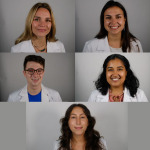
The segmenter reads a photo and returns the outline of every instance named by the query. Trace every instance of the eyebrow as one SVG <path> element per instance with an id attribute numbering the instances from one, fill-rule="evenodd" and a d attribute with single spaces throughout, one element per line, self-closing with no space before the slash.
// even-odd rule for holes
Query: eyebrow
<path id="1" fill-rule="evenodd" d="M 74 115 L 78 115 L 76 114 L 72 114 L 69 116 Z M 83 113 L 81 114 L 79 115 L 86 115 Z"/>
<path id="2" fill-rule="evenodd" d="M 117 14 L 114 16 L 119 16 L 124 14 Z M 113 16 L 111 15 L 104 15 L 107 16 Z"/>
<path id="3" fill-rule="evenodd" d="M 122 66 L 117 66 L 117 68 L 125 68 Z M 112 67 L 107 67 L 107 69 L 114 68 Z"/>
<path id="4" fill-rule="evenodd" d="M 42 17 L 36 16 L 33 17 L 36 18 L 40 18 Z M 46 19 L 51 19 L 51 17 L 46 17 Z"/>

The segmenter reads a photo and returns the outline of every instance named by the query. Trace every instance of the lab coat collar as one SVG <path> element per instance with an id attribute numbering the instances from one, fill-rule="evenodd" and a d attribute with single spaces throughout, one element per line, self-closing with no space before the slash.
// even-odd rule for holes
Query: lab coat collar
<path id="1" fill-rule="evenodd" d="M 125 87 L 124 91 L 124 95 L 123 102 L 136 102 L 137 101 L 136 97 L 132 97 L 130 94 L 129 90 Z M 96 102 L 109 102 L 109 90 L 106 95 L 98 94 L 96 98 Z"/>
<path id="2" fill-rule="evenodd" d="M 102 40 L 100 39 L 98 43 L 97 50 L 100 51 L 106 52 L 110 52 L 110 49 L 107 36 Z"/>
<path id="3" fill-rule="evenodd" d="M 41 85 L 42 89 L 42 102 L 46 102 L 53 101 L 52 97 L 50 96 L 49 95 L 47 88 L 43 85 Z M 29 102 L 27 88 L 27 84 L 20 92 L 19 94 L 20 98 L 20 102 Z"/>

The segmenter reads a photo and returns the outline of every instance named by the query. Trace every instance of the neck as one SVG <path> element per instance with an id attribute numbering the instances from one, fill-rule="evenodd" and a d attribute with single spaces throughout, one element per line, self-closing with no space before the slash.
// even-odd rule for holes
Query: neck
<path id="1" fill-rule="evenodd" d="M 32 87 L 28 85 L 27 88 L 27 92 L 28 90 L 29 94 L 34 95 L 38 95 L 36 94 L 40 93 L 41 89 L 42 89 L 40 84 L 40 86 L 35 86 L 33 87 L 32 85 Z"/>
<path id="2" fill-rule="evenodd" d="M 111 93 L 116 96 L 117 96 L 123 93 L 124 87 L 123 89 L 123 85 L 122 87 L 117 88 L 119 87 L 110 87 Z"/>
<path id="3" fill-rule="evenodd" d="M 73 138 L 71 140 L 71 149 L 76 150 L 85 150 L 86 142 L 84 136 L 73 136 Z"/>
<path id="4" fill-rule="evenodd" d="M 111 47 L 116 48 L 120 48 L 122 44 L 121 38 L 121 34 L 113 35 L 108 34 L 108 42 Z"/>
<path id="5" fill-rule="evenodd" d="M 36 46 L 41 46 L 46 44 L 46 37 L 32 37 L 31 42 L 32 40 L 32 43 Z"/>

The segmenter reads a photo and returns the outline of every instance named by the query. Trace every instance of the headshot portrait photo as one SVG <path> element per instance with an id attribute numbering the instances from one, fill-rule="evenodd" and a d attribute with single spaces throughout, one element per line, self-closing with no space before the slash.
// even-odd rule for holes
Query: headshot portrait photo
<path id="1" fill-rule="evenodd" d="M 53 150 L 54 144 L 61 134 L 60 129 L 61 131 L 61 128 L 60 119 L 64 117 L 67 110 L 73 103 L 61 103 L 57 102 L 59 103 L 49 103 L 40 105 L 39 103 L 27 103 L 26 119 L 27 141 L 27 149 L 32 150 L 40 150 L 44 148 L 45 150 L 49 150 L 49 149 Z M 116 104 L 98 103 L 100 104 L 92 103 L 81 103 L 84 105 L 88 108 L 92 116 L 95 118 L 96 122 L 94 129 L 98 131 L 103 138 L 105 139 L 108 149 L 115 150 L 121 150 L 119 149 L 126 150 L 128 147 L 128 108 L 127 104 Z"/>
<path id="2" fill-rule="evenodd" d="M 76 0 L 76 35 L 75 39 L 76 41 L 75 46 L 76 52 L 82 52 L 84 48 L 86 42 L 91 40 L 94 39 L 99 32 L 101 27 L 100 22 L 100 16 L 102 9 L 104 6 L 109 0 L 92 0 L 94 1 L 88 0 Z M 130 33 L 136 37 L 140 42 L 142 46 L 143 52 L 150 52 L 149 47 L 150 47 L 149 40 L 148 41 L 150 32 L 149 29 L 150 18 L 146 18 L 147 14 L 150 14 L 150 8 L 149 10 L 150 1 L 144 0 L 143 1 L 137 0 L 113 0 L 120 3 L 125 7 L 125 9 L 127 13 L 128 23 Z"/>
<path id="3" fill-rule="evenodd" d="M 12 0 L 14 1 L 8 0 L 1 0 L 0 3 L 0 17 L 1 21 L 0 25 L 2 33 L 1 32 L 0 43 L 0 52 L 9 52 L 11 51 L 11 47 L 15 45 L 15 42 L 20 35 L 24 32 L 25 28 L 26 19 L 29 12 L 33 5 L 40 2 L 37 0 L 31 0 L 33 1 L 27 0 L 20 0 L 22 1 L 16 0 Z M 53 14 L 55 22 L 56 28 L 56 32 L 55 36 L 58 41 L 62 41 L 60 42 L 64 44 L 65 52 L 74 52 L 75 50 L 75 1 L 73 0 L 58 0 L 52 1 L 54 0 L 48 0 L 44 1 L 42 0 L 41 3 L 47 3 L 51 7 Z"/>
<path id="4" fill-rule="evenodd" d="M 84 101 L 84 102 L 88 101 L 89 98 L 92 92 L 92 91 L 96 90 L 95 82 L 98 80 L 100 74 L 102 73 L 103 69 L 104 60 L 110 55 L 112 55 L 110 53 L 100 54 L 101 53 L 89 54 L 85 54 L 77 53 L 79 54 L 75 54 L 75 101 Z M 150 55 L 149 53 L 137 54 L 134 53 L 130 54 L 121 53 L 121 55 L 126 57 L 128 60 L 130 64 L 130 67 L 134 74 L 137 78 L 139 81 L 139 88 L 143 90 L 148 100 L 150 99 L 149 89 L 150 85 L 149 76 L 150 71 L 149 67 L 147 67 L 150 62 Z"/>
<path id="5" fill-rule="evenodd" d="M 74 74 L 75 76 L 74 65 L 75 67 L 74 55 L 71 53 L 67 54 L 44 54 L 40 55 L 41 57 L 45 59 L 45 66 L 43 78 L 42 83 L 45 87 L 52 89 L 56 91 L 60 94 L 62 101 L 74 101 L 75 85 L 74 81 L 75 79 Z M 32 54 L 23 54 L 19 53 L 19 54 L 4 53 L 0 53 L 0 66 L 1 70 L 0 75 L 1 80 L 0 81 L 0 93 L 1 101 L 6 101 L 8 100 L 8 96 L 13 92 L 17 91 L 21 89 L 27 85 L 27 77 L 24 76 L 24 68 L 23 66 L 26 55 L 27 56 Z M 36 70 L 36 74 L 37 76 L 37 72 Z"/>

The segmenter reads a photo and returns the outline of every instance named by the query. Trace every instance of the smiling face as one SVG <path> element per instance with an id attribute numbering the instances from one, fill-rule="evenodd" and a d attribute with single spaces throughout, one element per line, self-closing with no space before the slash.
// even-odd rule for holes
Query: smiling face
<path id="1" fill-rule="evenodd" d="M 120 35 L 121 37 L 121 33 L 124 28 L 126 19 L 125 20 L 124 14 L 121 8 L 120 8 L 116 6 L 112 7 L 111 7 L 107 9 L 106 10 L 104 13 L 104 26 L 107 31 L 108 31 L 108 35 Z"/>
<path id="2" fill-rule="evenodd" d="M 109 61 L 106 68 L 106 79 L 110 86 L 110 88 L 123 88 L 127 73 L 126 69 L 123 63 L 120 59 L 116 58 L 114 59 Z"/>
<path id="3" fill-rule="evenodd" d="M 51 22 L 51 18 L 50 14 L 48 10 L 44 8 L 39 8 L 36 13 L 33 19 L 32 24 L 32 31 L 34 34 L 35 35 L 38 37 L 46 37 L 46 35 L 50 32 L 52 24 Z"/>
<path id="4" fill-rule="evenodd" d="M 31 73 L 32 72 L 26 71 L 25 70 L 32 70 L 30 69 L 34 70 L 33 69 L 35 70 L 40 69 L 38 70 L 44 69 L 42 65 L 38 63 L 33 61 L 29 61 L 28 63 L 27 61 L 26 67 L 24 71 L 23 72 L 24 76 L 25 76 L 29 87 L 32 88 L 38 87 L 41 86 L 42 80 L 44 75 L 44 71 L 37 73 L 37 71 L 34 72 L 32 76 Z"/>
<path id="5" fill-rule="evenodd" d="M 84 112 L 83 113 L 83 109 L 80 107 L 77 107 L 73 108 L 73 109 L 70 115 L 70 117 L 68 123 L 69 127 L 72 132 L 73 136 L 84 136 L 86 130 L 88 126 L 88 119 Z"/>

